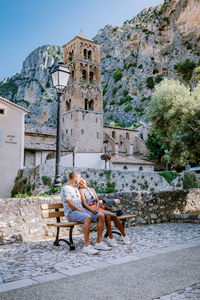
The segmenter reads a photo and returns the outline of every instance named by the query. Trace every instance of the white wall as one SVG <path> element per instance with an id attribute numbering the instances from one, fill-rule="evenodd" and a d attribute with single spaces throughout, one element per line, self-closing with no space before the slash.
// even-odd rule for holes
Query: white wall
<path id="1" fill-rule="evenodd" d="M 100 157 L 102 153 L 75 153 L 75 160 L 74 158 L 75 163 L 74 167 L 85 168 L 105 169 L 105 161 L 101 160 Z M 61 165 L 64 167 L 73 167 L 73 154 L 71 153 L 67 155 L 61 157 Z M 50 159 L 46 161 L 47 165 L 55 165 L 55 159 Z"/>
<path id="2" fill-rule="evenodd" d="M 5 113 L 0 115 L 0 130 L 1 134 L 0 149 L 0 197 L 9 197 L 11 191 L 13 187 L 15 178 L 19 169 L 23 168 L 24 154 L 24 117 L 25 113 L 9 104 L 5 104 L 0 101 L 0 108 L 5 109 Z"/>

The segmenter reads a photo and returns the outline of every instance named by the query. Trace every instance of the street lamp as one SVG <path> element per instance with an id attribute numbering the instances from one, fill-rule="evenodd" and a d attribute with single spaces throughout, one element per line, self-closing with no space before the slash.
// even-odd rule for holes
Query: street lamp
<path id="1" fill-rule="evenodd" d="M 103 145 L 104 143 L 104 148 L 105 158 L 106 156 L 106 151 L 108 144 L 108 140 L 104 140 Z M 106 158 L 105 160 L 105 170 L 106 168 Z"/>
<path id="2" fill-rule="evenodd" d="M 54 66 L 51 72 L 53 87 L 56 89 L 58 98 L 57 115 L 57 126 L 56 147 L 56 162 L 55 175 L 54 186 L 61 186 L 60 171 L 60 163 L 61 143 L 61 104 L 62 94 L 63 94 L 66 87 L 69 79 L 70 73 L 69 69 L 66 67 L 62 61 L 58 61 L 58 65 Z"/>

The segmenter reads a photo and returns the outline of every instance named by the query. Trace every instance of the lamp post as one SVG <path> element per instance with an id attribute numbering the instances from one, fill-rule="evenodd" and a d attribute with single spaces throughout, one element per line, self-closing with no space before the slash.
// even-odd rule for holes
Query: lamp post
<path id="1" fill-rule="evenodd" d="M 103 145 L 104 143 L 104 150 L 105 156 L 107 151 L 106 151 L 108 144 L 108 140 L 104 140 Z M 106 158 L 105 160 L 105 170 L 106 168 Z"/>
<path id="2" fill-rule="evenodd" d="M 55 175 L 54 186 L 61 186 L 60 171 L 60 163 L 61 143 L 61 104 L 62 96 L 67 85 L 69 79 L 70 73 L 69 69 L 66 67 L 62 61 L 58 61 L 58 65 L 54 66 L 51 72 L 53 86 L 56 90 L 58 98 L 57 115 L 57 126 L 56 147 L 56 160 Z"/>

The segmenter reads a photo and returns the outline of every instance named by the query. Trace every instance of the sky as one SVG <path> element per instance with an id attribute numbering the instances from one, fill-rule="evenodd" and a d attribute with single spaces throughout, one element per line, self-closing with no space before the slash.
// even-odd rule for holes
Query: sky
<path id="1" fill-rule="evenodd" d="M 92 38 L 97 34 L 98 30 L 104 27 L 108 24 L 121 26 L 125 20 L 130 19 L 145 8 L 157 5 L 164 2 L 161 0 L 74 0 L 0 0 L 0 81 L 6 77 L 11 76 L 21 71 L 22 63 L 31 52 L 38 47 L 47 44 L 58 45 L 62 46 L 71 40 L 81 30 Z"/>

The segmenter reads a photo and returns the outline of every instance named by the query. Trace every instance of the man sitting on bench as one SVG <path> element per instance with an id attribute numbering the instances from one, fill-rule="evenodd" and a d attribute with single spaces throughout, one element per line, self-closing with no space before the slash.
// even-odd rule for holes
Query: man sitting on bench
<path id="1" fill-rule="evenodd" d="M 83 229 L 85 244 L 83 251 L 88 254 L 97 254 L 99 250 L 111 250 L 111 247 L 108 247 L 102 240 L 102 236 L 104 227 L 104 223 L 105 219 L 104 214 L 100 213 L 95 214 L 83 208 L 82 205 L 80 193 L 76 187 L 81 177 L 81 173 L 75 170 L 69 174 L 69 183 L 62 188 L 61 193 L 61 197 L 64 209 L 64 213 L 67 218 L 68 222 L 76 222 L 83 223 Z M 97 222 L 97 241 L 94 248 L 90 245 L 89 236 L 90 230 L 90 226 L 91 222 Z"/>

